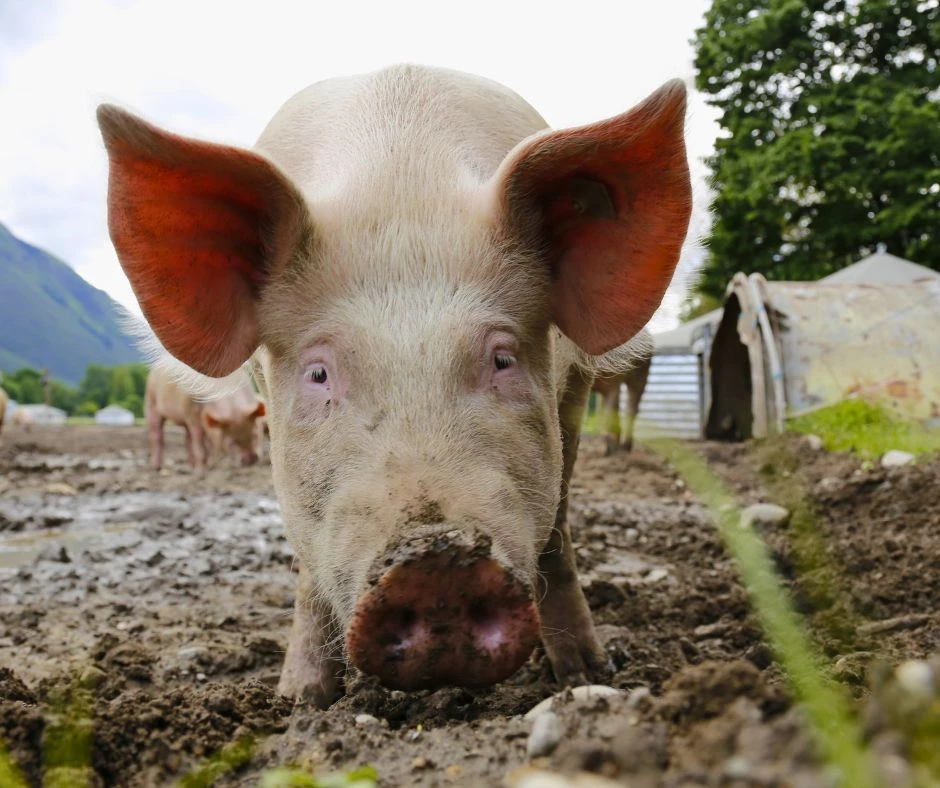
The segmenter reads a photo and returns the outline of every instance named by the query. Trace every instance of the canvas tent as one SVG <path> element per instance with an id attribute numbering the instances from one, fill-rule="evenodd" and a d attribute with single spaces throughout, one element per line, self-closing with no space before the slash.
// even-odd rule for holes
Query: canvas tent
<path id="1" fill-rule="evenodd" d="M 28 414 L 29 424 L 40 425 L 60 426 L 66 423 L 67 416 L 66 412 L 60 409 L 42 404 L 30 404 L 26 405 L 19 405 L 16 409 Z"/>
<path id="2" fill-rule="evenodd" d="M 98 411 L 95 415 L 95 423 L 110 426 L 132 426 L 134 423 L 134 415 L 132 411 L 117 405 L 112 404 Z"/>
<path id="3" fill-rule="evenodd" d="M 785 419 L 856 395 L 883 402 L 905 417 L 922 420 L 940 419 L 940 273 L 888 254 L 876 254 L 817 282 L 769 282 L 760 274 L 736 274 L 728 286 L 722 318 L 715 333 L 710 356 L 711 400 L 706 427 L 706 437 L 739 439 L 762 436 L 783 430 Z"/>

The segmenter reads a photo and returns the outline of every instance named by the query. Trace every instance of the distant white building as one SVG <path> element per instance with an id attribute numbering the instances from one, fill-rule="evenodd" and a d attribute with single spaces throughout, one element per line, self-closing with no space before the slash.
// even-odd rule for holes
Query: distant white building
<path id="1" fill-rule="evenodd" d="M 133 426 L 135 418 L 133 412 L 118 405 L 112 404 L 98 411 L 95 415 L 95 423 L 110 426 Z"/>
<path id="2" fill-rule="evenodd" d="M 27 405 L 20 405 L 17 407 L 19 423 L 26 424 L 56 426 L 60 426 L 66 423 L 67 415 L 65 411 L 60 409 L 42 404 L 31 404 Z"/>

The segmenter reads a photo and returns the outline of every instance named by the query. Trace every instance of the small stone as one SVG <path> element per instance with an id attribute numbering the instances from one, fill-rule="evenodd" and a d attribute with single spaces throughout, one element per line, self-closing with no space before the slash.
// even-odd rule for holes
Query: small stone
<path id="1" fill-rule="evenodd" d="M 207 649 L 200 646 L 186 646 L 181 648 L 177 652 L 177 657 L 182 661 L 188 662 L 197 660 L 207 654 Z"/>
<path id="2" fill-rule="evenodd" d="M 822 439 L 820 436 L 813 434 L 806 434 L 804 441 L 809 449 L 813 451 L 819 451 L 823 449 L 824 444 Z"/>
<path id="3" fill-rule="evenodd" d="M 778 526 L 786 522 L 790 514 L 786 508 L 772 503 L 758 503 L 747 507 L 741 512 L 740 527 L 746 529 L 755 525 L 766 526 Z"/>
<path id="4" fill-rule="evenodd" d="M 916 459 L 914 455 L 908 452 L 897 450 L 890 450 L 882 456 L 880 462 L 881 466 L 886 469 L 891 468 L 902 467 L 911 464 Z"/>
<path id="5" fill-rule="evenodd" d="M 660 567 L 652 569 L 646 577 L 646 581 L 650 583 L 655 583 L 667 578 L 669 574 L 667 570 Z"/>
<path id="6" fill-rule="evenodd" d="M 457 764 L 453 764 L 446 767 L 445 771 L 450 777 L 455 778 L 460 776 L 462 772 L 462 767 Z"/>
<path id="7" fill-rule="evenodd" d="M 652 694 L 649 688 L 644 686 L 640 686 L 633 689 L 629 692 L 626 704 L 629 709 L 634 709 L 647 702 L 652 696 Z"/>
<path id="8" fill-rule="evenodd" d="M 362 727 L 371 726 L 379 724 L 379 719 L 370 714 L 364 713 L 355 715 L 355 725 Z"/>
<path id="9" fill-rule="evenodd" d="M 930 664 L 923 660 L 908 660 L 897 667 L 896 676 L 898 684 L 909 694 L 917 697 L 928 698 L 933 696 L 935 689 L 936 678 Z"/>
<path id="10" fill-rule="evenodd" d="M 125 631 L 129 628 L 130 624 L 126 621 L 120 621 L 115 625 L 117 630 L 121 631 Z"/>
<path id="11" fill-rule="evenodd" d="M 206 674 L 201 672 L 197 672 L 199 673 L 196 673 L 196 680 L 201 682 L 206 680 Z"/>
<path id="12" fill-rule="evenodd" d="M 429 767 L 431 763 L 428 759 L 422 756 L 420 756 L 413 759 L 412 763 L 412 767 L 417 770 L 423 770 Z"/>
<path id="13" fill-rule="evenodd" d="M 751 776 L 753 770 L 751 762 L 745 757 L 738 755 L 730 758 L 725 762 L 724 772 L 725 776 L 731 779 L 735 779 L 744 780 Z"/>
<path id="14" fill-rule="evenodd" d="M 606 697 L 622 695 L 623 691 L 604 685 L 583 685 L 567 690 L 563 690 L 541 701 L 524 715 L 524 720 L 531 720 L 545 712 L 550 711 L 556 699 L 562 699 L 570 692 L 572 702 L 578 703 L 595 699 L 599 697 Z"/>
<path id="15" fill-rule="evenodd" d="M 527 743 L 526 751 L 529 758 L 535 758 L 550 754 L 556 748 L 562 737 L 562 728 L 558 717 L 553 711 L 545 711 L 535 718 Z"/>
<path id="16" fill-rule="evenodd" d="M 80 685 L 86 688 L 93 689 L 98 687 L 107 675 L 104 671 L 94 665 L 90 665 L 83 670 L 79 677 Z"/>
<path id="17" fill-rule="evenodd" d="M 73 496 L 77 494 L 76 488 L 64 482 L 55 482 L 47 485 L 44 489 L 45 493 L 64 496 Z"/>

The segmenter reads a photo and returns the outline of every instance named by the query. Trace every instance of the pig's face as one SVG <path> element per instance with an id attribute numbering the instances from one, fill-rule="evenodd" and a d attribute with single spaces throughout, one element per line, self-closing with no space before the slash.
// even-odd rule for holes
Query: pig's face
<path id="1" fill-rule="evenodd" d="M 118 255 L 153 330 L 170 353 L 206 376 L 224 377 L 258 353 L 269 407 L 272 467 L 289 537 L 313 580 L 317 602 L 342 624 L 351 661 L 401 688 L 499 681 L 520 666 L 538 638 L 539 620 L 532 594 L 537 557 L 551 531 L 560 495 L 561 456 L 555 385 L 569 370 L 553 368 L 552 324 L 586 354 L 601 355 L 632 338 L 650 318 L 672 276 L 690 216 L 690 190 L 682 131 L 686 89 L 678 81 L 670 83 L 629 112 L 596 124 L 555 132 L 519 97 L 491 83 L 452 73 L 407 66 L 304 90 L 277 114 L 253 152 L 174 137 L 112 107 L 98 110 L 110 159 L 109 224 Z"/>
<path id="2" fill-rule="evenodd" d="M 411 250 L 406 227 L 387 228 L 369 244 L 352 216 L 335 228 L 322 225 L 317 247 L 298 257 L 289 287 L 271 289 L 260 309 L 272 439 L 271 459 L 290 540 L 332 604 L 342 626 L 348 624 L 374 562 L 390 546 L 417 528 L 455 528 L 480 532 L 492 539 L 494 555 L 532 582 L 538 553 L 547 539 L 558 500 L 561 454 L 548 331 L 548 278 L 534 261 L 520 254 L 507 257 L 483 214 L 471 223 L 442 222 L 429 207 L 426 224 L 410 230 L 423 240 L 424 254 L 439 256 L 439 279 L 428 279 L 406 251 L 384 265 L 384 277 L 393 271 L 396 287 L 376 278 L 373 261 L 380 253 L 384 233 L 393 232 Z M 294 330 L 302 314 L 304 332 Z"/>

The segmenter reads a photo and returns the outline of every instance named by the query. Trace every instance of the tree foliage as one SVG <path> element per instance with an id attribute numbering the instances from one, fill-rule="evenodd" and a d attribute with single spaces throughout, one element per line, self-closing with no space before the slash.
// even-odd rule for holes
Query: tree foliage
<path id="1" fill-rule="evenodd" d="M 940 269 L 940 4 L 939 0 L 715 0 L 695 38 L 697 85 L 721 111 L 722 134 L 710 159 L 717 195 L 710 252 L 697 290 L 718 298 L 735 271 L 758 271 L 771 279 L 816 279 L 852 263 L 883 245 L 886 251 Z"/>
<path id="2" fill-rule="evenodd" d="M 145 364 L 129 364 L 110 367 L 98 364 L 92 364 L 87 367 L 85 375 L 76 389 L 56 380 L 52 380 L 51 404 L 73 415 L 92 415 L 98 410 L 110 404 L 117 404 L 134 412 L 136 416 L 142 416 L 145 388 L 148 371 Z M 13 373 L 4 373 L 1 386 L 11 398 L 22 404 L 44 403 L 44 392 L 39 371 L 25 366 Z"/>

